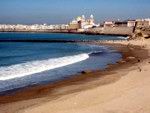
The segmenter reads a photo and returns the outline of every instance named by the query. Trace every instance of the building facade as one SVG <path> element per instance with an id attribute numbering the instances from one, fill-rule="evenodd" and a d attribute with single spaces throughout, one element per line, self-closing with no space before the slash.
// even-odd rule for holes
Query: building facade
<path id="1" fill-rule="evenodd" d="M 137 27 L 150 27 L 150 19 L 138 19 L 136 20 L 137 24 Z"/>
<path id="2" fill-rule="evenodd" d="M 135 27 L 136 25 L 136 21 L 134 20 L 130 20 L 127 22 L 127 26 L 130 27 Z"/>
<path id="3" fill-rule="evenodd" d="M 69 23 L 69 29 L 74 29 L 78 30 L 83 31 L 89 28 L 91 28 L 95 25 L 94 21 L 94 17 L 92 14 L 89 19 L 86 19 L 84 15 L 83 15 L 81 16 L 80 16 L 75 19 Z"/>

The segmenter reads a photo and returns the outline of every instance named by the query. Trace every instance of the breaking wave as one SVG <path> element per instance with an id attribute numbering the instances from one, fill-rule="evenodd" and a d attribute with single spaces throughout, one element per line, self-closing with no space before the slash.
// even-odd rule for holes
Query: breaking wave
<path id="1" fill-rule="evenodd" d="M 50 70 L 61 67 L 65 66 L 79 62 L 80 62 L 89 58 L 89 55 L 85 53 L 83 54 L 76 55 L 72 56 L 69 56 L 57 58 L 50 59 L 37 61 L 33 61 L 20 64 L 12 65 L 13 66 L 0 67 L 0 81 L 8 80 L 11 79 L 18 78 L 34 74 L 49 70 Z"/>
<path id="2" fill-rule="evenodd" d="M 120 39 L 127 40 L 129 37 L 118 36 L 117 38 Z"/>

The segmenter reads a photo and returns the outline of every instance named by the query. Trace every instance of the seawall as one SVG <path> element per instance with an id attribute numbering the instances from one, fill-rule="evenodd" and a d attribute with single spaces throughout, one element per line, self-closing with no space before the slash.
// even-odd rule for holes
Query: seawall
<path id="1" fill-rule="evenodd" d="M 121 26 L 117 27 L 100 27 L 89 29 L 85 32 L 91 34 L 93 33 L 96 34 L 111 35 L 120 35 L 131 36 L 133 33 L 134 28 L 132 27 L 128 27 Z"/>

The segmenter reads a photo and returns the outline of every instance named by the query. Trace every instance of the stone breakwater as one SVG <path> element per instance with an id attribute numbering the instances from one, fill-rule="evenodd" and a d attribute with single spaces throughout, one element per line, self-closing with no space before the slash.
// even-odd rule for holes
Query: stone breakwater
<path id="1" fill-rule="evenodd" d="M 68 33 L 69 31 L 70 30 L 63 29 L 0 29 L 0 32 L 44 32 L 57 33 Z M 74 32 L 73 29 L 72 32 Z M 70 32 L 71 32 L 72 31 L 70 31 Z"/>

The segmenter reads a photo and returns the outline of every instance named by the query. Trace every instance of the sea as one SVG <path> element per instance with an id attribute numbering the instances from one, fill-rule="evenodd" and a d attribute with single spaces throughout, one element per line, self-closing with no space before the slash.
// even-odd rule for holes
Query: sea
<path id="1" fill-rule="evenodd" d="M 121 55 L 119 52 L 108 46 L 102 46 L 87 44 L 74 43 L 52 42 L 38 42 L 34 41 L 30 42 L 11 42 L 10 40 L 125 40 L 127 37 L 113 36 L 94 35 L 74 34 L 52 33 L 27 33 L 7 32 L 5 33 L 0 33 L 0 88 L 0 92 L 10 91 L 22 88 L 29 86 L 36 85 L 52 83 L 62 80 L 67 79 L 75 75 L 79 76 L 78 72 L 79 73 L 85 70 L 96 70 L 103 69 L 107 68 L 108 64 L 114 64 L 123 57 Z M 2 40 L 9 40 L 8 42 L 6 41 L 5 42 Z"/>

